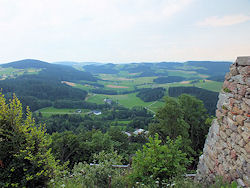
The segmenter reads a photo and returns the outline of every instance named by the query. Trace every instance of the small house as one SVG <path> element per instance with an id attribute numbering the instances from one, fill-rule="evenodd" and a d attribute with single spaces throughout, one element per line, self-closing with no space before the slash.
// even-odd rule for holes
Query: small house
<path id="1" fill-rule="evenodd" d="M 74 112 L 76 113 L 81 113 L 82 111 L 83 110 L 79 109 Z"/>
<path id="2" fill-rule="evenodd" d="M 104 102 L 111 105 L 112 104 L 112 100 L 107 98 L 106 99 L 105 97 Z"/>
<path id="3" fill-rule="evenodd" d="M 101 115 L 103 113 L 101 111 L 95 110 L 91 112 L 95 115 Z"/>

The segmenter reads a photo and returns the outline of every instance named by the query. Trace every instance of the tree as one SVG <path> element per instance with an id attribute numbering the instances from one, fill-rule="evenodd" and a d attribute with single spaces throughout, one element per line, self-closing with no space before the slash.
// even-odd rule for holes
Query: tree
<path id="1" fill-rule="evenodd" d="M 183 94 L 178 97 L 179 102 L 184 113 L 184 121 L 190 125 L 189 130 L 189 137 L 192 143 L 192 148 L 196 151 L 202 150 L 205 140 L 205 136 L 207 135 L 209 127 L 209 124 L 207 123 L 206 122 L 208 118 L 207 110 L 206 110 L 202 101 L 192 96 L 185 94 Z"/>
<path id="2" fill-rule="evenodd" d="M 0 172 L 0 187 L 44 187 L 49 179 L 57 174 L 57 171 L 59 167 L 53 156 L 50 152 L 49 146 L 51 141 L 50 137 L 46 134 L 44 125 L 36 125 L 28 107 L 27 109 L 26 118 L 23 119 L 22 105 L 15 95 L 14 95 L 12 100 L 7 104 L 1 92 L 0 94 L 0 159 L 1 163 Z"/>
<path id="3" fill-rule="evenodd" d="M 179 103 L 176 99 L 170 97 L 166 97 L 165 100 L 165 106 L 158 111 L 156 115 L 156 123 L 154 123 L 149 126 L 149 130 L 151 135 L 155 135 L 157 132 L 164 143 L 166 141 L 166 137 L 168 136 L 172 139 L 176 139 L 179 134 L 184 139 L 188 139 L 189 135 L 188 134 L 189 124 L 184 121 L 184 113 Z"/>
<path id="4" fill-rule="evenodd" d="M 184 141 L 183 150 L 187 153 L 189 157 L 195 158 L 194 162 L 191 166 L 195 167 L 204 144 L 207 133 L 208 133 L 209 123 L 207 123 L 208 115 L 204 106 L 201 100 L 197 99 L 194 97 L 186 94 L 182 94 L 176 99 L 169 97 L 166 98 L 166 102 L 164 107 L 159 110 L 156 116 L 156 123 L 151 124 L 149 128 L 151 135 L 158 133 L 163 142 L 168 135 L 171 139 L 175 139 L 178 135 L 181 135 Z"/>
<path id="5" fill-rule="evenodd" d="M 164 182 L 167 183 L 173 178 L 183 174 L 186 170 L 186 166 L 189 162 L 187 158 L 185 153 L 180 150 L 182 143 L 181 137 L 177 137 L 175 142 L 168 137 L 166 139 L 166 144 L 162 146 L 162 142 L 159 137 L 157 133 L 154 138 L 149 137 L 149 142 L 144 145 L 142 150 L 137 151 L 135 156 L 133 157 L 132 170 L 130 177 L 131 183 L 135 185 L 135 182 L 141 182 L 147 184 L 155 184 L 155 181 L 159 181 L 160 187 Z"/>

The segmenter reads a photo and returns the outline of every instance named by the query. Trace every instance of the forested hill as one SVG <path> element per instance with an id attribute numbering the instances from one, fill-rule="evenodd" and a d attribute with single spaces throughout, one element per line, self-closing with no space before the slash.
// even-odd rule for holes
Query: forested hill
<path id="1" fill-rule="evenodd" d="M 49 67 L 54 65 L 43 61 L 32 59 L 23 59 L 25 60 L 21 60 L 8 63 L 4 64 L 1 65 L 1 67 L 5 68 L 10 67 L 19 69 L 34 68 L 49 68 Z"/>
<path id="2" fill-rule="evenodd" d="M 37 60 L 29 59 L 25 59 L 27 60 L 22 60 L 0 65 L 3 71 L 2 76 L 8 72 L 13 76 L 5 78 L 3 76 L 0 82 L 0 88 L 7 98 L 11 98 L 11 95 L 14 93 L 20 98 L 22 103 L 26 106 L 28 105 L 32 111 L 42 108 L 47 107 L 52 105 L 54 101 L 61 99 L 80 100 L 84 100 L 87 95 L 87 91 L 81 90 L 67 85 L 62 83 L 62 81 L 71 81 L 75 82 L 82 81 L 94 81 L 98 80 L 90 73 L 82 71 L 77 70 L 70 66 L 52 64 L 45 62 Z M 12 73 L 16 71 L 16 74 Z"/>
<path id="3" fill-rule="evenodd" d="M 85 71 L 90 72 L 94 74 L 118 74 L 119 72 L 126 71 L 132 74 L 135 73 L 141 73 L 138 75 L 135 76 L 137 77 L 160 76 L 167 76 L 167 71 L 172 70 L 176 71 L 177 70 L 194 71 L 200 74 L 205 74 L 211 76 L 219 76 L 223 75 L 224 76 L 226 72 L 228 72 L 229 68 L 232 63 L 233 62 L 221 61 L 188 61 L 186 62 L 165 62 L 143 63 L 139 63 L 117 64 L 111 64 L 113 63 L 103 64 L 99 63 L 86 65 L 84 66 L 83 67 Z"/>
<path id="4" fill-rule="evenodd" d="M 214 61 L 189 61 L 185 63 L 186 65 L 196 67 L 203 67 L 203 69 L 198 69 L 196 70 L 198 73 L 211 75 L 214 76 L 223 75 L 220 73 L 227 72 L 228 72 L 229 68 L 232 63 L 233 62 L 221 61 L 222 62 Z"/>
<path id="5" fill-rule="evenodd" d="M 43 61 L 31 59 L 24 59 L 26 60 L 22 60 L 9 63 L 5 64 L 2 64 L 1 67 L 6 68 L 10 67 L 18 69 L 29 69 L 27 68 L 43 69 L 37 73 L 39 74 L 33 75 L 32 74 L 32 78 L 41 79 L 51 80 L 66 81 L 86 80 L 89 81 L 95 81 L 97 80 L 91 73 L 87 72 L 80 71 L 70 66 L 54 64 L 51 64 Z"/>

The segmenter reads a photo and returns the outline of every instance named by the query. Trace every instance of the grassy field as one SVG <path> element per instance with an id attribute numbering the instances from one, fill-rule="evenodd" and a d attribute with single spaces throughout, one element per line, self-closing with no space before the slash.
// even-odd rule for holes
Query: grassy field
<path id="1" fill-rule="evenodd" d="M 203 80 L 209 76 L 199 74 L 195 71 L 188 71 L 189 67 L 183 67 L 183 70 L 167 70 L 169 76 L 180 76 L 184 77 L 188 79 L 197 78 L 201 80 L 196 83 L 192 84 L 191 85 L 190 81 L 177 82 L 173 83 L 157 84 L 152 81 L 158 77 L 134 77 L 141 73 L 129 73 L 126 71 L 122 71 L 117 74 L 101 74 L 97 75 L 100 80 L 96 81 L 99 84 L 105 85 L 103 89 L 108 90 L 114 90 L 118 92 L 128 91 L 132 91 L 136 89 L 145 88 L 149 88 L 162 87 L 166 89 L 165 95 L 168 95 L 168 87 L 175 87 L 184 86 L 189 87 L 193 86 L 213 91 L 219 92 L 221 88 L 222 84 L 221 82 L 217 82 L 208 80 Z M 157 112 L 158 109 L 164 105 L 164 100 L 161 101 L 145 102 L 136 96 L 137 93 L 124 94 L 120 95 L 116 95 L 94 94 L 90 91 L 96 87 L 89 85 L 86 81 L 85 84 L 78 84 L 76 83 L 74 87 L 82 89 L 89 92 L 88 96 L 85 101 L 100 104 L 104 104 L 104 99 L 107 98 L 111 99 L 124 107 L 131 108 L 135 106 L 139 106 L 146 107 L 149 111 L 153 112 Z"/>
<path id="2" fill-rule="evenodd" d="M 197 83 L 193 85 L 200 88 L 206 89 L 211 91 L 220 92 L 221 89 L 223 84 L 222 82 L 210 81 L 211 80 L 207 81 L 204 83 Z"/>
<path id="3" fill-rule="evenodd" d="M 52 107 L 46 107 L 48 108 L 44 108 L 37 111 L 35 113 L 41 112 L 43 116 L 49 116 L 57 114 L 76 114 L 83 115 L 88 112 L 91 111 L 86 109 L 81 109 L 82 111 L 82 113 L 78 113 L 75 111 L 79 109 L 66 109 L 68 108 L 59 109 Z"/>
<path id="4" fill-rule="evenodd" d="M 158 108 L 164 105 L 164 102 L 159 101 L 151 102 L 145 102 L 140 99 L 141 98 L 136 97 L 136 94 L 138 93 L 130 93 L 132 94 L 120 95 L 112 95 L 94 94 L 90 96 L 89 96 L 87 101 L 99 104 L 104 104 L 104 99 L 107 98 L 111 99 L 121 105 L 128 108 L 131 108 L 135 106 L 139 106 L 146 107 L 154 112 L 156 112 Z"/>
<path id="5" fill-rule="evenodd" d="M 11 67 L 7 68 L 1 68 L 0 66 L 0 77 L 2 77 L 2 79 L 10 78 L 14 78 L 18 76 L 20 76 L 24 74 L 37 74 L 43 69 L 36 69 L 32 68 L 26 69 L 16 69 Z"/>

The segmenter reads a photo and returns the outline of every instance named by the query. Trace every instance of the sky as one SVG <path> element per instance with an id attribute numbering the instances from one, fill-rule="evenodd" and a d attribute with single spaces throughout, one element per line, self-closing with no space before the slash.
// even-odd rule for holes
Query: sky
<path id="1" fill-rule="evenodd" d="M 138 62 L 182 61 L 195 60 L 205 60 L 234 61 L 237 56 L 250 55 L 250 0 L 0 0 L 0 64 L 22 59 L 37 59 L 49 62 L 64 61 L 91 62 L 111 62 L 115 63 Z"/>

